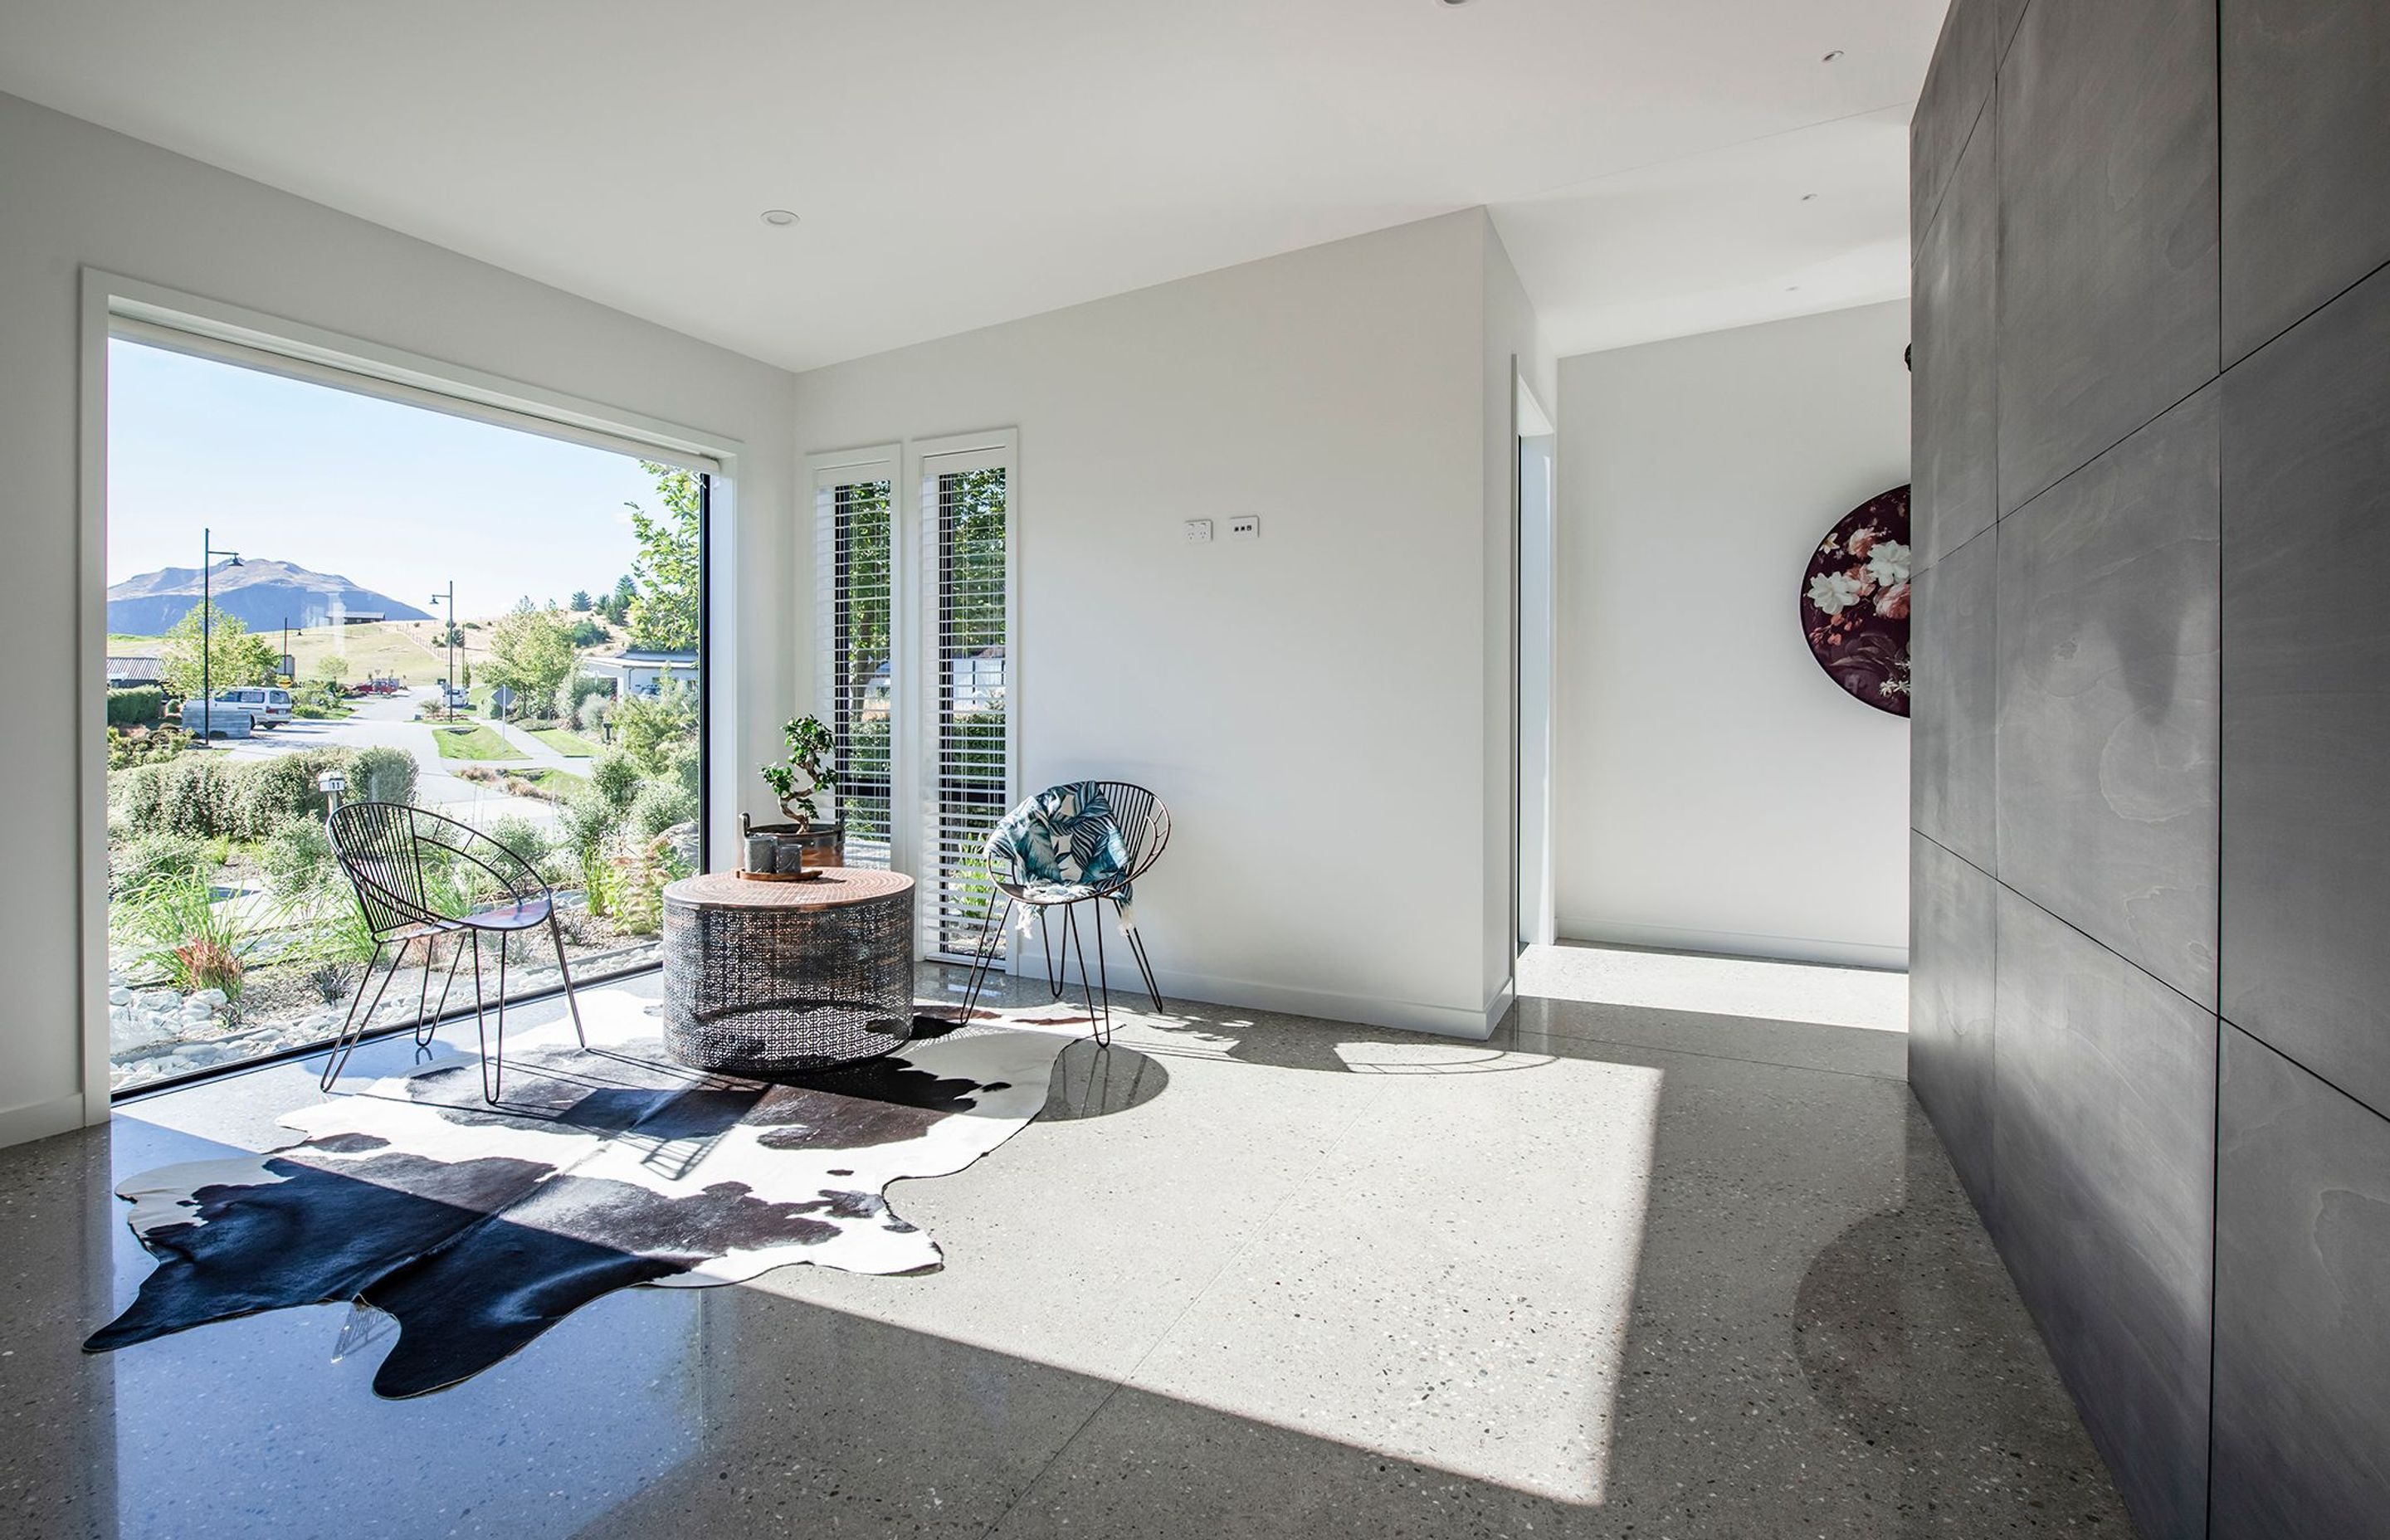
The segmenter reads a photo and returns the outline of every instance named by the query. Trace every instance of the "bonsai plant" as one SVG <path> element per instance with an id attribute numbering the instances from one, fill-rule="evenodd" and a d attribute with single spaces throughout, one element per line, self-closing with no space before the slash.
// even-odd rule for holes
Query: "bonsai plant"
<path id="1" fill-rule="evenodd" d="M 814 814 L 813 800 L 816 794 L 834 789 L 837 772 L 829 762 L 834 750 L 834 738 L 830 728 L 811 714 L 787 722 L 782 733 L 789 751 L 785 761 L 762 766 L 760 774 L 800 834 L 810 829 Z"/>

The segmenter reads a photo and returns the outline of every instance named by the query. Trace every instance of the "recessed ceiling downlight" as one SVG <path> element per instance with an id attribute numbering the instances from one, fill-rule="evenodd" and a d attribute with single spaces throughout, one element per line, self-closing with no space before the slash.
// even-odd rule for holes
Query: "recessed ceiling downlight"
<path id="1" fill-rule="evenodd" d="M 762 221 L 768 225 L 778 227 L 790 226 L 798 223 L 798 215 L 791 211 L 775 208 L 765 211 L 761 215 Z"/>

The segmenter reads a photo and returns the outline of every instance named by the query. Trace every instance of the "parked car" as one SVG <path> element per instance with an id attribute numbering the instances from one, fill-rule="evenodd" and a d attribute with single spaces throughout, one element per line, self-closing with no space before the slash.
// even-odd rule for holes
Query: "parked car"
<path id="1" fill-rule="evenodd" d="M 245 738 L 252 736 L 258 725 L 257 715 L 250 707 L 218 700 L 212 707 L 198 699 L 183 702 L 180 720 L 185 730 L 196 735 L 205 732 L 211 738 Z"/>
<path id="2" fill-rule="evenodd" d="M 275 687 L 251 687 L 219 690 L 212 698 L 218 712 L 228 706 L 248 711 L 256 720 L 256 726 L 269 728 L 293 721 L 293 700 L 289 689 Z"/>

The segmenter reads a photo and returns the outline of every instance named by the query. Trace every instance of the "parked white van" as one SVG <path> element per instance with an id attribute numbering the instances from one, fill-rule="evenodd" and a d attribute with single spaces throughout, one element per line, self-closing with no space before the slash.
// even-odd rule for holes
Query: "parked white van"
<path id="1" fill-rule="evenodd" d="M 218 712 L 228 706 L 247 711 L 255 718 L 258 726 L 267 729 L 294 720 L 292 695 L 289 689 L 272 687 L 229 688 L 217 691 L 212 699 Z"/>

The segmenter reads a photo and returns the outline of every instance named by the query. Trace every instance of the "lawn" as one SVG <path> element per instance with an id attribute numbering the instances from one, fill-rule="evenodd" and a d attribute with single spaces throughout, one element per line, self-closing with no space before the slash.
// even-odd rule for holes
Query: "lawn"
<path id="1" fill-rule="evenodd" d="M 445 759 L 489 762 L 520 761 L 525 757 L 495 730 L 482 724 L 434 726 L 434 738 L 440 756 Z"/>
<path id="2" fill-rule="evenodd" d="M 572 757 L 594 757 L 600 751 L 598 746 L 576 733 L 565 728 L 530 729 L 531 735 L 559 753 Z"/>

